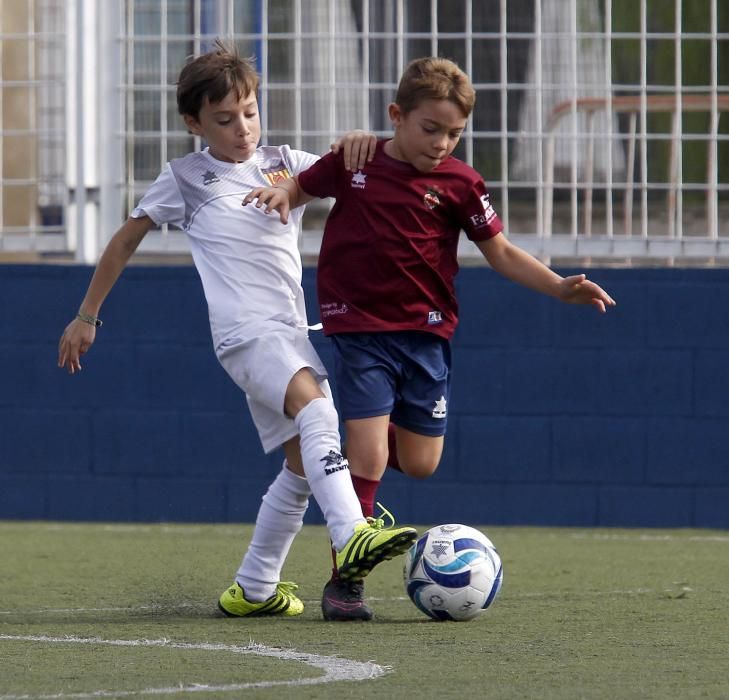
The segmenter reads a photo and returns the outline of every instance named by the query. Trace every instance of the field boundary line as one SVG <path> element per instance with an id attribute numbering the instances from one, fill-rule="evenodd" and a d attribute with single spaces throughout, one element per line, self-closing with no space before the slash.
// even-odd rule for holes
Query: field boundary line
<path id="1" fill-rule="evenodd" d="M 339 681 L 356 681 L 369 680 L 388 674 L 393 669 L 371 662 L 359 662 L 335 656 L 326 656 L 277 647 L 269 647 L 253 642 L 245 646 L 216 643 L 173 642 L 167 639 L 142 639 L 134 640 L 106 639 L 98 637 L 78 637 L 74 636 L 56 637 L 41 635 L 12 635 L 0 634 L 0 641 L 15 641 L 54 644 L 76 644 L 124 647 L 147 647 L 249 654 L 302 663 L 324 671 L 321 677 L 313 678 L 216 685 L 196 684 L 181 686 L 148 688 L 124 691 L 99 690 L 75 693 L 21 694 L 0 695 L 0 700 L 81 700 L 87 698 L 128 697 L 141 694 L 164 695 L 179 693 L 198 693 L 227 692 L 265 687 L 315 685 Z"/>

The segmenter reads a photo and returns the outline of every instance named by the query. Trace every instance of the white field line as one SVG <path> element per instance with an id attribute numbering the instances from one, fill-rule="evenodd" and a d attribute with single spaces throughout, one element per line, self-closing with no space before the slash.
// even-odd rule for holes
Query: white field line
<path id="1" fill-rule="evenodd" d="M 31 694 L 0 695 L 0 700 L 64 700 L 92 698 L 121 697 L 144 695 L 168 695 L 178 693 L 217 693 L 267 687 L 313 685 L 338 681 L 358 681 L 376 678 L 388 673 L 391 669 L 371 662 L 359 662 L 332 656 L 324 656 L 252 643 L 246 646 L 222 644 L 173 642 L 166 639 L 146 640 L 119 640 L 70 636 L 60 637 L 25 635 L 0 635 L 0 641 L 16 641 L 46 644 L 74 644 L 96 646 L 135 647 L 160 647 L 169 649 L 205 651 L 255 655 L 302 663 L 325 671 L 322 676 L 314 678 L 216 685 L 194 684 L 169 687 L 152 687 L 132 691 L 100 690 L 77 693 Z"/>

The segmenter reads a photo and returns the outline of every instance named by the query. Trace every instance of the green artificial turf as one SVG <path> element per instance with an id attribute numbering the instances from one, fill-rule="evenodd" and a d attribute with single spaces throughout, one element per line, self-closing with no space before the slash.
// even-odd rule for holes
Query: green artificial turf
<path id="1" fill-rule="evenodd" d="M 231 581 L 251 533 L 251 526 L 86 524 L 0 522 L 0 698 L 173 697 L 338 699 L 441 698 L 597 698 L 729 698 L 729 659 L 726 612 L 729 606 L 729 533 L 691 530 L 600 530 L 480 527 L 495 543 L 504 561 L 504 585 L 493 607 L 473 622 L 441 623 L 428 620 L 405 598 L 400 561 L 384 563 L 368 577 L 366 592 L 377 618 L 369 623 L 325 623 L 320 616 L 319 597 L 331 565 L 324 528 L 307 526 L 295 541 L 283 577 L 297 582 L 307 610 L 297 618 L 227 619 L 216 612 L 216 598 Z M 374 677 L 355 680 L 328 679 L 327 664 L 348 678 L 366 673 L 370 661 Z"/>

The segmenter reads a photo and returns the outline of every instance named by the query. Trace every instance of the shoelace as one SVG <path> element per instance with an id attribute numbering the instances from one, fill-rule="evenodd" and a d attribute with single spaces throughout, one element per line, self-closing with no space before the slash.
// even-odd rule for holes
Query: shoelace
<path id="1" fill-rule="evenodd" d="M 392 528 L 395 524 L 395 520 L 394 517 L 389 510 L 386 509 L 381 503 L 377 502 L 376 504 L 382 511 L 379 518 L 369 517 L 367 519 L 368 524 L 372 527 L 379 530 Z M 389 518 L 390 524 L 386 526 L 385 523 L 385 517 Z"/>
<path id="2" fill-rule="evenodd" d="M 291 597 L 298 588 L 298 586 L 296 583 L 289 581 L 286 582 L 282 581 L 277 584 L 277 591 L 281 594 L 287 597 Z"/>

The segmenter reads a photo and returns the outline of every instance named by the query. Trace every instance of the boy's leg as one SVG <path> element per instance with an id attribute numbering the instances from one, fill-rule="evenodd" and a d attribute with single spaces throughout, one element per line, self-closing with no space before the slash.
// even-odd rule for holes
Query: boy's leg
<path id="1" fill-rule="evenodd" d="M 398 471 L 402 472 L 399 461 L 399 458 L 397 450 L 397 440 L 396 427 L 391 421 L 388 426 L 388 450 L 387 467 Z"/>
<path id="2" fill-rule="evenodd" d="M 425 438 L 426 451 L 422 450 L 423 444 L 411 445 L 410 435 L 406 436 L 407 449 L 402 453 L 396 440 L 401 430 L 390 423 L 390 416 L 398 410 L 406 425 L 423 426 L 425 433 L 438 433 L 445 424 L 440 408 L 448 391 L 448 344 L 424 334 L 385 333 L 381 334 L 349 334 L 332 336 L 340 406 L 345 422 L 347 438 L 347 454 L 355 488 L 364 513 L 371 512 L 382 475 L 388 465 L 415 476 L 427 476 L 438 466 L 444 438 Z M 361 584 L 348 589 L 338 584 L 335 564 L 331 579 L 325 586 L 322 598 L 322 609 L 325 619 L 338 620 L 370 619 L 372 612 L 364 603 L 364 588 Z M 405 470 L 399 458 L 408 458 L 408 465 L 415 470 Z M 433 406 L 422 398 L 432 396 L 437 400 Z M 413 402 L 413 395 L 422 397 Z M 408 454 L 416 447 L 414 455 Z"/>
<path id="3" fill-rule="evenodd" d="M 360 504 L 362 510 L 362 514 L 367 518 L 373 517 L 375 508 L 376 498 L 376 494 L 380 484 L 380 480 L 367 479 L 351 473 L 351 465 L 350 472 L 354 489 Z M 387 467 L 400 471 L 399 463 L 397 458 L 395 428 L 394 424 L 390 423 L 388 427 L 388 450 Z M 336 560 L 336 550 L 332 549 L 332 559 L 333 565 L 331 580 L 334 581 L 338 579 Z M 347 458 L 346 449 L 346 445 L 342 445 L 343 456 Z"/>
<path id="4" fill-rule="evenodd" d="M 242 616 L 268 613 L 298 614 L 303 611 L 303 603 L 289 590 L 279 590 L 281 571 L 292 542 L 303 525 L 303 519 L 311 492 L 306 479 L 293 473 L 284 460 L 284 466 L 264 496 L 257 517 L 252 539 L 236 575 L 234 584 L 221 595 L 218 606 L 228 615 Z M 270 607 L 263 609 L 264 602 Z"/>
<path id="5" fill-rule="evenodd" d="M 252 538 L 248 549 L 237 572 L 236 580 L 247 592 L 249 600 L 262 602 L 274 594 L 276 585 L 280 580 L 281 570 L 296 535 L 301 529 L 311 491 L 306 480 L 292 472 L 284 461 L 284 466 L 264 496 L 258 513 Z"/>
<path id="6" fill-rule="evenodd" d="M 378 563 L 405 552 L 416 537 L 416 531 L 409 527 L 386 530 L 365 520 L 351 481 L 347 460 L 341 454 L 338 414 L 331 399 L 323 396 L 318 382 L 308 368 L 300 371 L 293 377 L 286 392 L 285 407 L 286 413 L 293 416 L 299 432 L 302 467 L 314 495 L 324 515 L 332 542 L 337 552 L 336 560 L 339 575 L 342 580 L 363 579 Z"/>
<path id="7" fill-rule="evenodd" d="M 336 556 L 336 550 L 332 549 L 332 573 L 323 590 L 321 603 L 322 613 L 325 620 L 334 621 L 366 621 L 373 619 L 374 613 L 364 600 L 364 585 L 362 580 L 341 581 L 339 577 Z M 362 478 L 352 474 L 352 482 L 365 517 L 369 518 L 374 516 L 375 495 L 380 482 Z"/>
<path id="8" fill-rule="evenodd" d="M 376 494 L 384 468 L 381 463 L 386 463 L 387 457 L 387 449 L 384 431 L 389 421 L 388 416 L 380 416 L 356 422 L 356 428 L 352 428 L 352 448 L 355 457 L 350 459 L 349 433 L 348 433 L 347 456 L 350 466 L 351 478 L 363 515 L 368 518 L 374 516 L 374 508 L 376 500 Z M 332 581 L 337 580 L 336 556 L 333 556 L 333 562 Z M 347 420 L 346 425 L 349 431 L 352 422 Z M 366 450 L 362 449 L 361 444 L 366 445 Z"/>
<path id="9" fill-rule="evenodd" d="M 304 330 L 272 321 L 267 327 L 258 328 L 258 334 L 245 340 L 226 343 L 217 352 L 220 362 L 234 381 L 244 392 L 264 450 L 268 453 L 300 434 L 301 445 L 304 459 L 297 455 L 298 464 L 288 463 L 294 473 L 305 476 L 330 525 L 332 539 L 338 549 L 344 576 L 365 575 L 377 564 L 405 551 L 417 533 L 413 528 L 400 528 L 386 531 L 368 524 L 362 515 L 349 475 L 347 462 L 341 456 L 338 415 L 333 405 L 324 367 Z"/>
<path id="10" fill-rule="evenodd" d="M 395 461 L 397 470 L 417 478 L 429 477 L 435 470 L 441 458 L 444 441 L 443 436 L 433 437 L 420 435 L 398 427 L 389 422 L 388 416 L 346 421 L 347 443 L 347 453 L 352 473 L 352 479 L 364 516 L 373 515 L 377 490 L 386 467 L 392 467 Z M 360 580 L 345 582 L 340 581 L 337 574 L 336 558 L 333 553 L 333 568 L 331 578 L 324 586 L 321 605 L 324 619 L 331 621 L 355 621 L 372 619 L 374 612 L 365 602 L 364 582 Z M 403 467 L 397 459 L 398 449 L 403 458 Z M 402 443 L 402 449 L 397 443 L 398 435 Z"/>
<path id="11" fill-rule="evenodd" d="M 351 478 L 364 517 L 373 517 L 377 490 L 387 459 L 387 426 L 389 422 L 389 416 L 379 416 L 356 422 L 356 427 L 350 444 L 350 435 L 347 431 L 347 453 L 350 460 Z M 324 587 L 322 594 L 321 608 L 324 619 L 330 621 L 353 621 L 370 620 L 374 615 L 373 610 L 364 602 L 364 585 L 362 579 L 340 581 L 335 551 L 332 555 L 333 564 L 331 577 Z M 354 473 L 351 464 L 358 464 L 358 473 Z M 348 421 L 346 425 L 348 432 L 352 422 Z M 362 450 L 362 445 L 366 445 L 366 449 Z"/>
<path id="12" fill-rule="evenodd" d="M 309 370 L 305 368 L 296 373 L 289 383 L 285 399 L 285 412 L 294 418 L 294 422 L 299 431 L 301 466 L 314 496 L 323 514 L 332 541 L 338 550 L 342 548 L 354 532 L 354 526 L 364 521 L 359 503 L 353 490 L 347 461 L 342 457 L 338 415 L 331 399 L 325 396 L 318 382 Z"/>
<path id="13" fill-rule="evenodd" d="M 420 434 L 391 423 L 388 432 L 388 466 L 416 479 L 424 479 L 430 477 L 436 471 L 441 459 L 444 446 L 444 435 L 433 436 Z"/>

